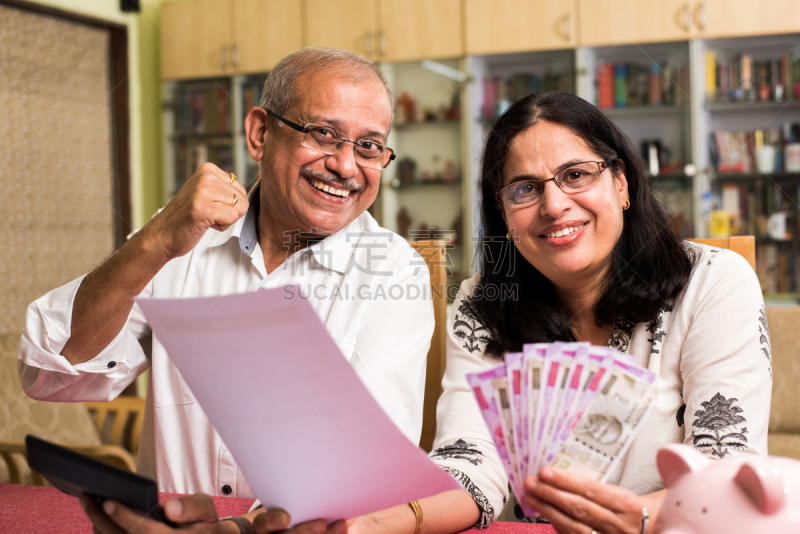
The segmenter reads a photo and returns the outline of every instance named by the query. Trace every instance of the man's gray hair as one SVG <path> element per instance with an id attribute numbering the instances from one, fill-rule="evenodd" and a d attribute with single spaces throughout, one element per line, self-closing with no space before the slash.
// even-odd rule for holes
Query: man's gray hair
<path id="1" fill-rule="evenodd" d="M 339 75 L 354 83 L 373 77 L 381 81 L 386 90 L 390 100 L 393 104 L 393 97 L 387 81 L 377 65 L 358 54 L 345 50 L 327 47 L 307 47 L 294 52 L 283 58 L 269 74 L 264 83 L 260 106 L 283 116 L 292 103 L 295 95 L 295 85 L 301 76 L 325 70 L 332 70 L 334 74 Z"/>

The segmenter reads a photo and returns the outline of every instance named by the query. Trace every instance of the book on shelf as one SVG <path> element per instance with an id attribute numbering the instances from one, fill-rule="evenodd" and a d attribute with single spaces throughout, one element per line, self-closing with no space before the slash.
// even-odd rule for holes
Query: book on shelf
<path id="1" fill-rule="evenodd" d="M 177 192 L 203 162 L 211 162 L 227 173 L 233 171 L 233 152 L 231 143 L 227 141 L 220 142 L 202 142 L 180 143 L 176 148 L 175 174 L 176 178 L 169 196 L 174 196 Z"/>
<path id="2" fill-rule="evenodd" d="M 598 66 L 597 75 L 597 83 L 598 107 L 603 108 L 609 108 L 614 107 L 614 65 L 606 63 Z"/>
<path id="3" fill-rule="evenodd" d="M 596 84 L 597 106 L 601 108 L 612 108 L 656 106 L 665 105 L 676 106 L 688 103 L 689 87 L 689 71 L 687 65 L 677 65 L 666 63 L 652 62 L 648 65 L 633 63 L 601 63 L 596 70 Z"/>
<path id="4" fill-rule="evenodd" d="M 615 107 L 625 107 L 627 104 L 627 92 L 626 88 L 627 74 L 627 64 L 619 64 L 614 66 L 614 99 Z"/>
<path id="5" fill-rule="evenodd" d="M 709 50 L 705 52 L 706 91 L 708 100 L 712 102 L 728 102 L 783 101 L 800 96 L 800 55 L 787 53 L 772 58 L 757 60 L 747 53 L 736 53 L 729 56 L 721 52 Z"/>
<path id="6" fill-rule="evenodd" d="M 788 244 L 766 243 L 758 243 L 756 247 L 756 272 L 762 291 L 766 294 L 797 293 L 800 286 L 800 282 L 798 256 L 796 247 Z"/>
<path id="7" fill-rule="evenodd" d="M 483 78 L 483 102 L 481 108 L 483 118 L 492 118 L 501 115 L 515 102 L 530 94 L 543 91 L 549 91 L 570 92 L 573 87 L 571 74 L 557 71 L 549 71 L 543 76 L 531 73 L 516 73 L 507 77 L 497 76 L 491 76 Z"/>
<path id="8" fill-rule="evenodd" d="M 648 105 L 653 106 L 657 106 L 663 104 L 663 81 L 661 77 L 661 68 L 656 62 L 652 62 L 649 70 L 648 79 L 648 88 L 647 92 L 648 96 Z"/>
<path id="9" fill-rule="evenodd" d="M 207 134 L 224 134 L 229 133 L 229 116 L 230 110 L 229 83 L 225 81 L 202 88 L 184 88 L 178 96 L 179 104 L 175 123 L 177 134 L 187 136 Z"/>
<path id="10" fill-rule="evenodd" d="M 262 86 L 261 82 L 257 80 L 249 80 L 242 86 L 242 107 L 241 111 L 242 115 L 242 122 L 252 108 L 260 105 Z"/>
<path id="11" fill-rule="evenodd" d="M 717 68 L 716 61 L 716 53 L 712 50 L 707 50 L 705 53 L 706 81 L 706 89 L 708 95 L 715 95 L 717 85 L 716 72 Z"/>

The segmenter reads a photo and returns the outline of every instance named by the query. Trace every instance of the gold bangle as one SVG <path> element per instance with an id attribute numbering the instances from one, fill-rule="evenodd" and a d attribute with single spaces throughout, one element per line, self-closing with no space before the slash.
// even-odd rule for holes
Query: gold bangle
<path id="1" fill-rule="evenodd" d="M 416 524 L 414 534 L 420 534 L 421 529 L 423 520 L 422 511 L 418 501 L 415 500 L 408 503 L 415 515 L 416 520 Z"/>

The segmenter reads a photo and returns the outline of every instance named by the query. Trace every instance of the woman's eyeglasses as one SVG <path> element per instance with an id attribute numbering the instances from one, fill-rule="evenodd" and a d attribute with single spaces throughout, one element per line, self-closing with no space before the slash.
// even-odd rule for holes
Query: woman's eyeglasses
<path id="1" fill-rule="evenodd" d="M 545 183 L 549 181 L 554 180 L 560 189 L 567 194 L 579 193 L 586 190 L 592 186 L 607 167 L 607 163 L 603 161 L 588 161 L 575 164 L 559 172 L 555 177 L 545 180 L 532 179 L 519 181 L 511 183 L 496 192 L 496 201 L 508 207 L 513 208 L 525 207 L 538 201 L 543 193 Z"/>
<path id="2" fill-rule="evenodd" d="M 354 141 L 347 139 L 333 127 L 310 124 L 303 126 L 286 119 L 265 108 L 268 113 L 291 128 L 305 135 L 302 142 L 303 146 L 328 155 L 332 155 L 339 151 L 346 141 L 353 144 L 356 162 L 359 166 L 380 170 L 386 168 L 395 157 L 394 151 L 384 145 L 365 139 Z"/>

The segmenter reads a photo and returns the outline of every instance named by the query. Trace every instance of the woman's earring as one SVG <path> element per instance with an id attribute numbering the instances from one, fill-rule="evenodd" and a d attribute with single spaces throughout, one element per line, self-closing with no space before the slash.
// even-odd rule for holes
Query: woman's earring
<path id="1" fill-rule="evenodd" d="M 511 241 L 510 232 L 507 232 L 506 236 L 509 241 Z"/>
<path id="2" fill-rule="evenodd" d="M 631 204 L 630 201 L 626 199 L 625 203 L 622 209 L 623 209 L 623 211 L 628 210 Z"/>

